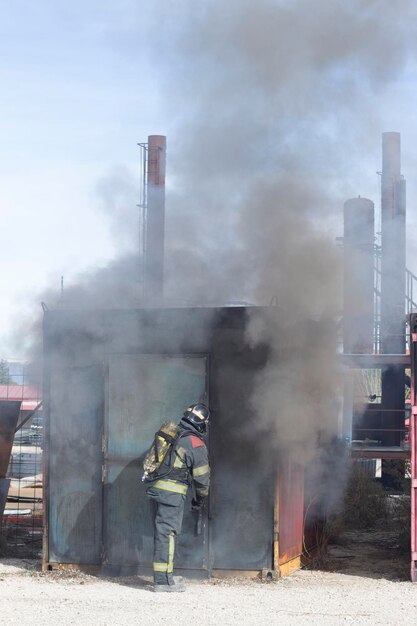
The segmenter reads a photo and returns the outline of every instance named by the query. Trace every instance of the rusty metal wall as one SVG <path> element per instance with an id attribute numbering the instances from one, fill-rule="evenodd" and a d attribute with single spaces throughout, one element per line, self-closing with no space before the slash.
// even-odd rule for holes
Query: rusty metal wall
<path id="1" fill-rule="evenodd" d="M 102 487 L 101 472 L 104 382 L 102 366 L 97 365 L 82 367 L 67 367 L 55 369 L 49 373 L 48 382 L 49 391 L 47 405 L 49 426 L 47 493 L 49 541 L 49 562 L 98 564 L 101 559 L 102 527 Z"/>
<path id="2" fill-rule="evenodd" d="M 293 462 L 287 460 L 280 463 L 279 476 L 279 564 L 281 565 L 301 555 L 303 551 L 303 532 L 304 510 L 304 471 L 301 466 Z"/>

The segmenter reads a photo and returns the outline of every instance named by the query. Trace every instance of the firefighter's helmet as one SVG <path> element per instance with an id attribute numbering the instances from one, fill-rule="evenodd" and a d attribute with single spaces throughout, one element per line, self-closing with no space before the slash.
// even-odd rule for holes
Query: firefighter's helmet
<path id="1" fill-rule="evenodd" d="M 207 406 L 202 403 L 197 403 L 189 406 L 185 411 L 182 419 L 196 428 L 201 434 L 206 432 L 210 414 Z"/>

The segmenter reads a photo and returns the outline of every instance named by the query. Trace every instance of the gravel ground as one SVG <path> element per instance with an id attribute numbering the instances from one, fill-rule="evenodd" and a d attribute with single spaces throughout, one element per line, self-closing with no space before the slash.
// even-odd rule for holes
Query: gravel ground
<path id="1" fill-rule="evenodd" d="M 189 582 L 187 591 L 181 594 L 157 595 L 151 592 L 150 580 L 138 577 L 113 579 L 92 577 L 84 574 L 63 572 L 40 573 L 38 563 L 2 559 L 0 563 L 0 591 L 1 605 L 0 624 L 41 625 L 59 624 L 64 625 L 125 626 L 136 625 L 189 624 L 225 626 L 234 624 L 255 625 L 266 622 L 288 626 L 310 624 L 334 626 L 341 624 L 369 625 L 390 624 L 398 626 L 415 622 L 417 614 L 417 586 L 405 581 L 369 576 L 359 576 L 333 571 L 300 571 L 290 577 L 271 583 L 244 580 Z"/>

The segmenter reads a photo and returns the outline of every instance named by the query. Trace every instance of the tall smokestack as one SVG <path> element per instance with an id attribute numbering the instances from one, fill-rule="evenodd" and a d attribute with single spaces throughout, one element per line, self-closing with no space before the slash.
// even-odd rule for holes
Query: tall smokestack
<path id="1" fill-rule="evenodd" d="M 164 267 L 165 204 L 165 181 L 166 159 L 166 136 L 152 135 L 148 137 L 147 166 L 147 200 L 144 245 L 144 291 L 146 303 L 160 303 L 163 297 Z"/>
<path id="2" fill-rule="evenodd" d="M 344 205 L 344 313 L 344 331 L 343 344 L 345 353 L 373 353 L 374 319 L 374 205 L 371 200 L 358 197 L 347 201 Z"/>
<path id="3" fill-rule="evenodd" d="M 406 212 L 405 199 L 405 180 L 401 177 L 400 144 L 400 133 L 390 132 L 382 135 L 383 160 L 382 165 L 381 193 L 382 238 L 381 277 L 381 330 L 382 352 L 398 354 L 404 352 L 405 348 L 405 273 L 406 269 L 405 254 L 405 216 Z"/>
<path id="4" fill-rule="evenodd" d="M 401 175 L 400 134 L 396 132 L 388 132 L 382 134 L 382 158 L 381 203 L 382 228 L 381 239 L 382 246 L 381 257 L 381 349 L 384 354 L 400 354 L 405 352 L 405 292 L 406 246 L 405 224 L 406 218 L 406 192 L 405 181 Z M 405 379 L 404 369 L 400 367 L 389 367 L 382 375 L 382 428 L 387 430 L 386 434 L 382 433 L 385 445 L 399 445 L 401 440 L 401 429 L 404 423 Z"/>

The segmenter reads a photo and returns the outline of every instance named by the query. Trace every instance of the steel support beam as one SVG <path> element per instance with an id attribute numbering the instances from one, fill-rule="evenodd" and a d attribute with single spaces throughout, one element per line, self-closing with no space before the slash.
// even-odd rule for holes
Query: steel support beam
<path id="1" fill-rule="evenodd" d="M 344 365 L 356 369 L 381 368 L 387 368 L 395 366 L 402 366 L 405 368 L 409 368 L 411 364 L 411 360 L 410 355 L 406 354 L 341 354 L 340 357 Z"/>
<path id="2" fill-rule="evenodd" d="M 410 451 L 397 447 L 379 447 L 381 448 L 373 447 L 351 447 L 351 457 L 357 459 L 372 459 L 395 460 L 406 460 L 410 458 Z"/>

